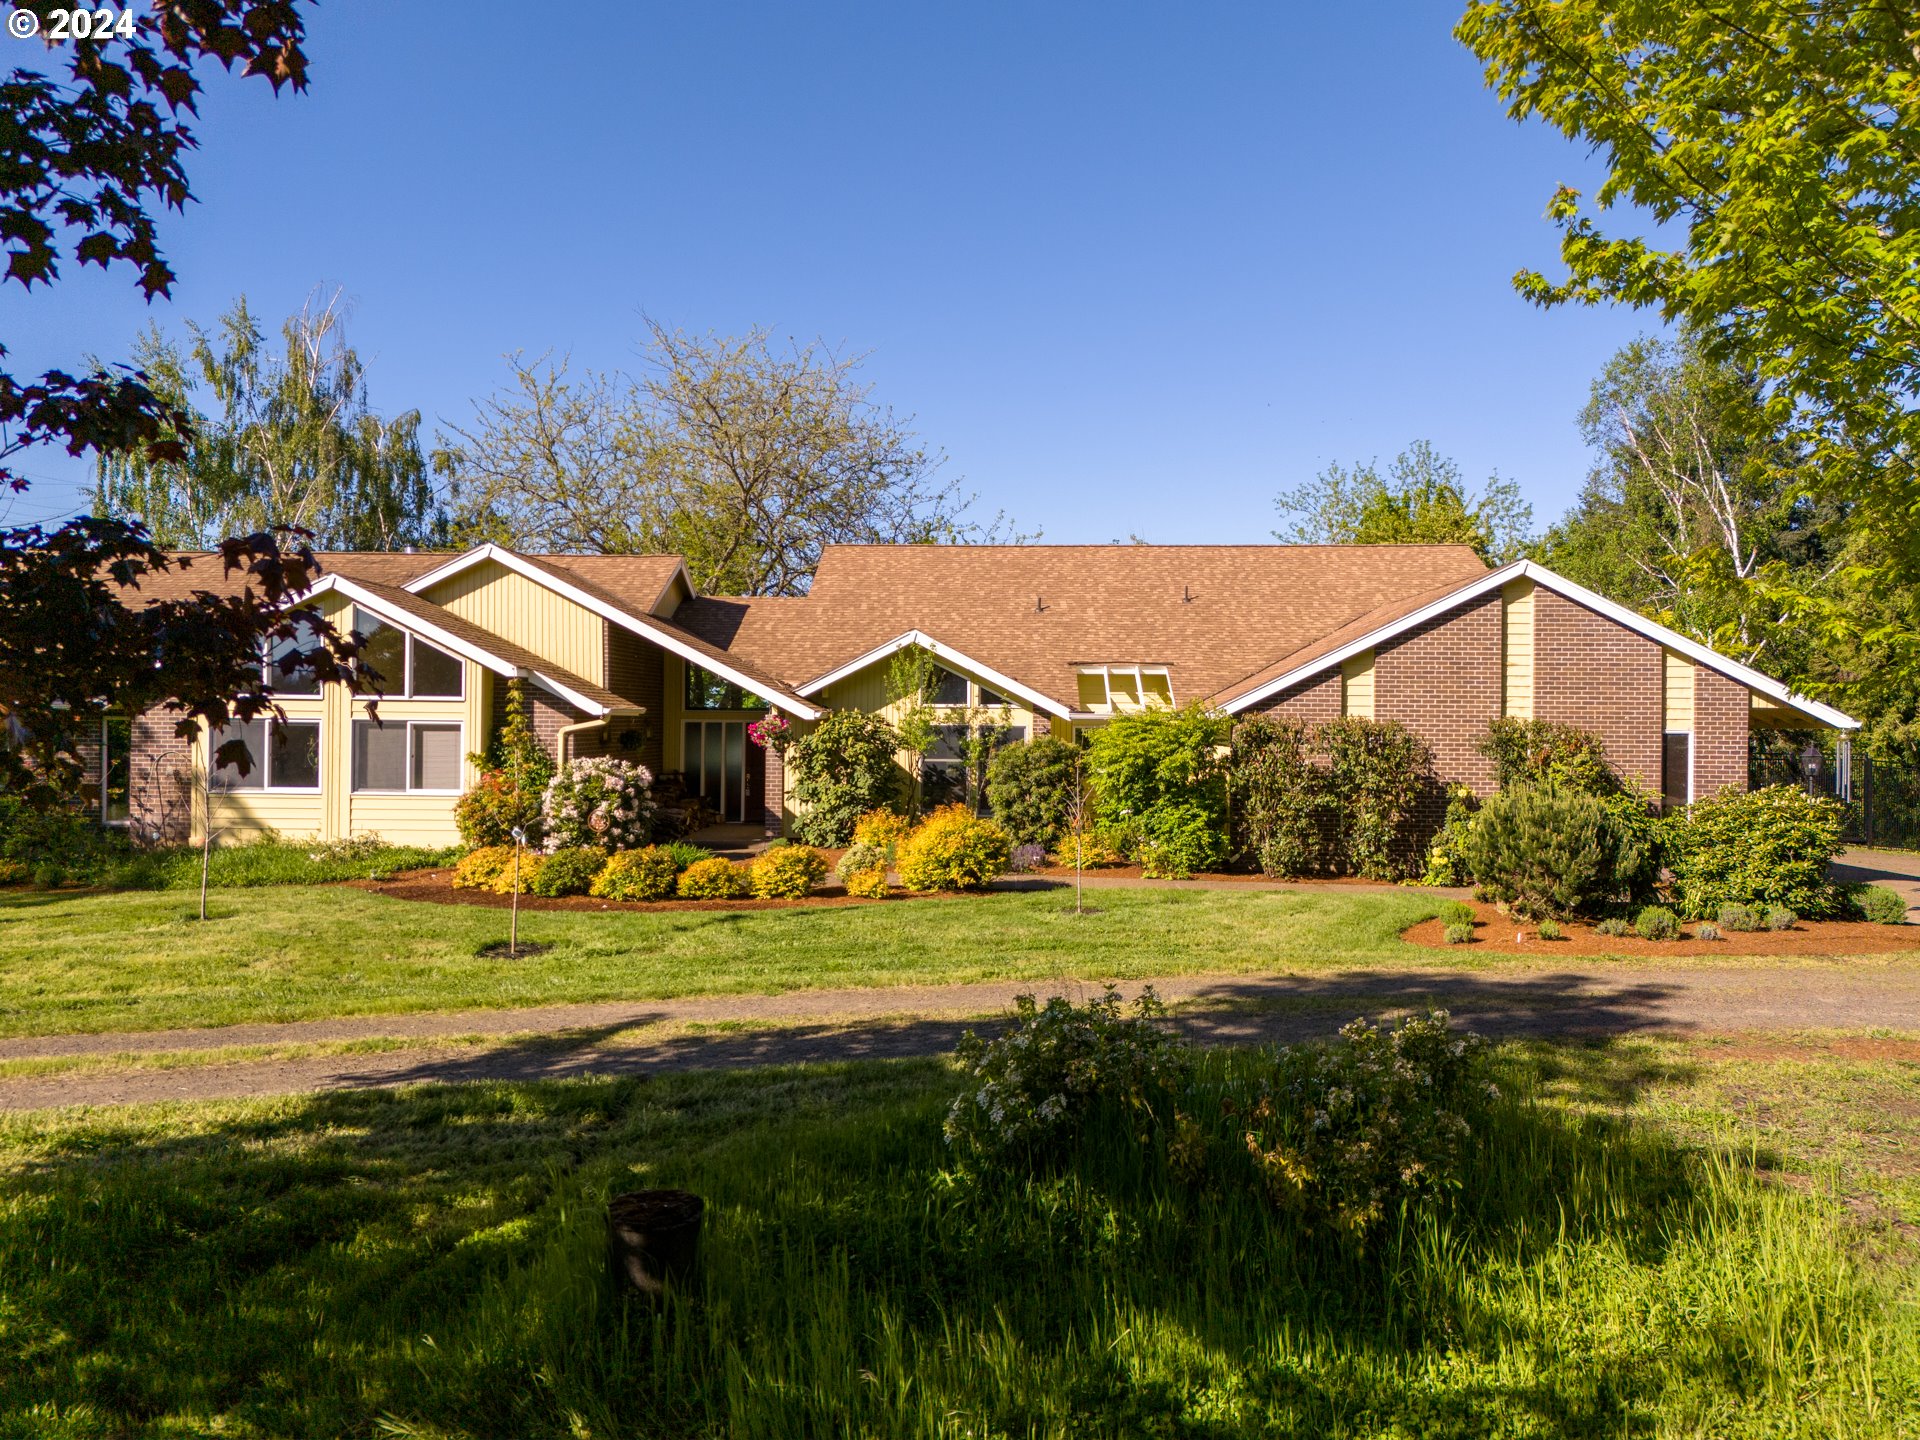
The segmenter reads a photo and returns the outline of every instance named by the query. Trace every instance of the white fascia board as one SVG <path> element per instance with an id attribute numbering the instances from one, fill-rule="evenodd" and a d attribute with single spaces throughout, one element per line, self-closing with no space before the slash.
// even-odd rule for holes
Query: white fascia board
<path id="1" fill-rule="evenodd" d="M 1782 683 L 1591 591 L 1528 559 L 1506 564 L 1402 618 L 1264 684 L 1221 707 L 1235 714 L 1480 596 L 1519 578 L 1529 579 L 1640 634 L 1783 705 L 1840 730 L 1858 729 L 1860 722 L 1833 707 L 1795 693 Z"/>
<path id="2" fill-rule="evenodd" d="M 404 588 L 414 594 L 481 561 L 491 559 L 527 579 L 574 602 L 612 624 L 616 624 L 768 701 L 772 705 L 793 711 L 800 720 L 816 720 L 824 711 L 795 701 L 794 697 L 747 675 L 623 609 L 611 605 L 505 549 L 490 542 L 407 584 Z"/>
<path id="3" fill-rule="evenodd" d="M 599 717 L 612 713 L 607 706 L 579 693 L 559 680 L 537 670 L 517 665 L 446 631 L 431 622 L 400 608 L 365 590 L 350 579 L 339 575 L 328 575 L 306 592 L 309 598 L 331 590 L 343 595 L 398 627 L 429 639 L 439 646 L 499 674 L 513 678 L 531 678 L 549 691 L 584 711 Z"/>
<path id="4" fill-rule="evenodd" d="M 1064 719 L 1070 715 L 1070 709 L 1025 685 L 916 629 L 909 631 L 798 687 L 798 693 L 810 696 L 910 646 L 918 646 L 990 683 L 994 688 L 1024 700 L 1033 708 Z"/>
<path id="5" fill-rule="evenodd" d="M 1520 566 L 1525 576 L 1565 597 L 1595 611 L 1783 705 L 1799 711 L 1836 729 L 1852 730 L 1860 728 L 1860 721 L 1835 708 L 1796 693 L 1780 682 L 1579 585 L 1531 561 L 1521 561 Z"/>

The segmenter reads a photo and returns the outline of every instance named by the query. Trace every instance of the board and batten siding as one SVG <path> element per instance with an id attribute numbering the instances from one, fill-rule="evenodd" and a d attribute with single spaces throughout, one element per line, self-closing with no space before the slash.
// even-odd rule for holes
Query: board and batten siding
<path id="1" fill-rule="evenodd" d="M 1534 653 L 1535 581 L 1523 578 L 1509 583 L 1501 589 L 1503 657 L 1502 688 L 1502 714 L 1509 718 L 1530 719 L 1534 717 Z"/>
<path id="2" fill-rule="evenodd" d="M 1664 666 L 1663 683 L 1663 729 L 1668 733 L 1681 732 L 1691 733 L 1694 729 L 1695 693 L 1695 667 L 1691 660 L 1669 649 L 1663 649 Z"/>
<path id="3" fill-rule="evenodd" d="M 1351 657 L 1341 664 L 1341 713 L 1346 716 L 1371 719 L 1375 717 L 1375 651 L 1369 649 L 1361 654 Z"/>
<path id="4" fill-rule="evenodd" d="M 289 838 L 321 836 L 325 831 L 324 812 L 331 740 L 325 714 L 325 696 L 304 699 L 286 698 L 280 702 L 288 721 L 321 721 L 321 788 L 320 792 L 251 790 L 207 791 L 204 811 L 196 804 L 192 838 L 196 844 L 204 837 L 203 821 L 210 814 L 217 845 L 241 844 L 278 834 Z M 192 744 L 192 762 L 197 772 L 211 775 L 211 734 L 204 728 Z M 261 766 L 265 756 L 253 756 L 254 766 Z"/>
<path id="5" fill-rule="evenodd" d="M 491 559 L 454 574 L 423 592 L 423 596 L 463 618 L 597 685 L 607 684 L 605 619 Z"/>

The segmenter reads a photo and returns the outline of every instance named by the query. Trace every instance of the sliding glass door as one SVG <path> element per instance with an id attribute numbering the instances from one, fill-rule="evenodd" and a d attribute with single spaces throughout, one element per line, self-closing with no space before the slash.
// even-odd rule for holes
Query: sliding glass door
<path id="1" fill-rule="evenodd" d="M 683 768 L 688 788 L 699 795 L 724 821 L 740 823 L 761 818 L 761 786 L 749 758 L 745 720 L 689 720 L 685 722 Z"/>

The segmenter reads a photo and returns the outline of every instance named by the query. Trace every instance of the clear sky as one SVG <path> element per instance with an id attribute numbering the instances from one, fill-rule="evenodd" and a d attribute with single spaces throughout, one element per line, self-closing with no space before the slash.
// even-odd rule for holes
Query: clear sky
<path id="1" fill-rule="evenodd" d="M 1520 480 L 1543 523 L 1569 503 L 1588 465 L 1574 417 L 1599 366 L 1654 317 L 1609 310 L 1538 312 L 1510 289 L 1516 267 L 1553 262 L 1556 236 L 1541 215 L 1556 183 L 1594 184 L 1594 162 L 1543 128 L 1510 122 L 1450 33 L 1458 5 L 1414 0 L 1372 5 L 999 3 L 699 0 L 583 6 L 333 0 L 310 16 L 311 90 L 274 99 L 264 83 L 209 77 L 188 213 L 165 220 L 162 240 L 181 277 L 173 301 L 146 307 L 123 272 L 69 269 L 52 292 L 0 291 L 0 331 L 21 371 L 124 355 L 145 320 L 211 319 L 240 291 L 273 323 L 318 285 L 345 287 L 375 407 L 457 422 L 504 377 L 503 352 L 569 352 L 578 367 L 632 367 L 643 313 L 684 328 L 736 332 L 754 324 L 870 354 L 866 376 L 993 509 L 1054 541 L 1249 541 L 1269 538 L 1273 495 L 1335 461 L 1390 457 L 1414 437 L 1430 438 L 1475 480 L 1494 469 Z M 71 511 L 88 472 L 80 463 L 43 455 L 26 466 L 39 483 L 5 515 L 14 524 Z"/>

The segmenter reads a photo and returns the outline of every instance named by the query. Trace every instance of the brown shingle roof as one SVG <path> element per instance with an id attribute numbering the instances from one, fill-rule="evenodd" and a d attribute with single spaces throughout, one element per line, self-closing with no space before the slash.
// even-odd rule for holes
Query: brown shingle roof
<path id="1" fill-rule="evenodd" d="M 171 557 L 189 563 L 142 578 L 136 597 L 143 602 L 184 598 L 197 591 L 237 595 L 247 579 L 244 569 L 226 575 L 218 552 L 169 552 Z M 335 573 L 351 578 L 400 586 L 455 557 L 453 552 L 315 552 L 321 567 L 321 577 Z"/>
<path id="2" fill-rule="evenodd" d="M 1487 573 L 1485 563 L 1467 546 L 829 546 L 809 595 L 797 601 L 707 597 L 682 605 L 675 620 L 789 684 L 803 685 L 915 628 L 1069 708 L 1078 707 L 1077 664 L 1143 663 L 1169 666 L 1177 702 L 1210 697 L 1368 616 L 1406 606 Z"/>

